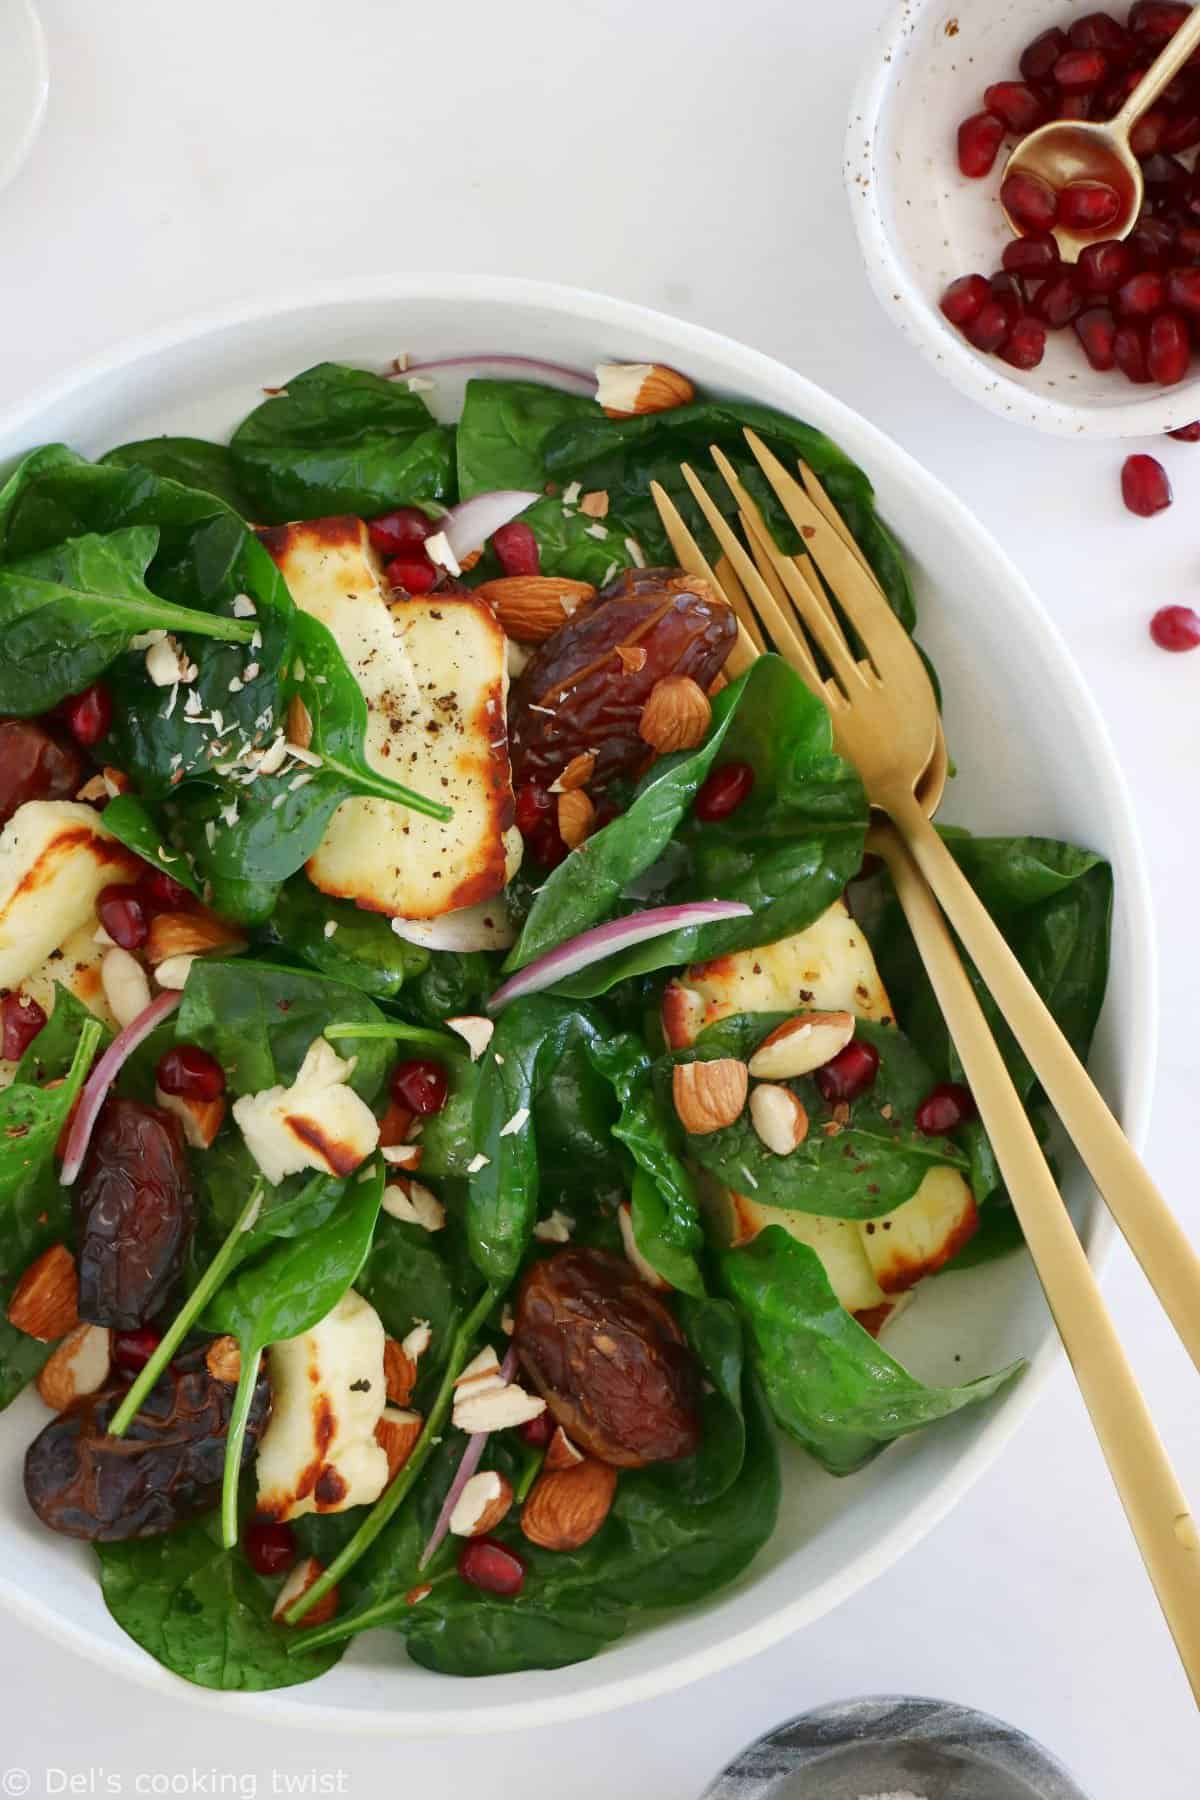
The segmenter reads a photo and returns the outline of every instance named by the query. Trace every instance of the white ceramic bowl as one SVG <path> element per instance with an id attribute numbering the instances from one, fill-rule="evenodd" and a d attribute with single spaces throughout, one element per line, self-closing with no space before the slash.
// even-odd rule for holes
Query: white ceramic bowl
<path id="1" fill-rule="evenodd" d="M 703 388 L 771 404 L 826 428 L 867 470 L 913 561 L 925 640 L 944 677 L 948 732 L 960 770 L 947 815 L 981 830 L 1055 833 L 1104 850 L 1115 864 L 1118 896 L 1112 980 L 1092 1067 L 1136 1141 L 1145 1131 L 1154 1057 L 1156 985 L 1148 895 L 1129 801 L 1098 715 L 1051 621 L 1003 553 L 953 496 L 866 421 L 783 365 L 714 334 L 611 299 L 530 282 L 453 276 L 369 280 L 148 336 L 81 370 L 0 423 L 0 465 L 35 443 L 65 439 L 87 454 L 159 431 L 222 435 L 256 403 L 261 390 L 326 357 L 382 368 L 400 350 L 425 357 L 489 349 L 515 351 L 578 366 L 609 358 L 661 360 L 687 371 Z M 212 1696 L 165 1673 L 107 1618 L 89 1551 L 43 1532 L 26 1507 L 19 1482 L 23 1451 L 45 1414 L 29 1395 L 0 1419 L 0 1595 L 26 1618 L 67 1644 L 144 1683 L 282 1723 L 399 1733 L 488 1732 L 591 1713 L 672 1688 L 748 1656 L 818 1617 L 887 1567 L 944 1515 L 1015 1431 L 1054 1362 L 1057 1344 L 1031 1268 L 1021 1256 L 934 1283 L 888 1337 L 889 1348 L 932 1380 L 963 1380 L 1025 1354 L 1032 1368 L 1001 1400 L 903 1441 L 858 1475 L 837 1482 L 789 1446 L 783 1511 L 775 1537 L 744 1578 L 709 1602 L 635 1631 L 596 1660 L 569 1669 L 475 1680 L 444 1679 L 407 1664 L 395 1639 L 378 1632 L 355 1647 L 340 1666 L 312 1686 L 256 1696 Z M 1066 1182 L 1091 1255 L 1107 1237 L 1078 1168 Z M 447 383 L 436 398 L 452 413 L 459 397 Z"/>
<path id="2" fill-rule="evenodd" d="M 967 180 L 958 172 L 955 138 L 959 121 L 982 108 L 985 86 L 1017 75 L 1019 53 L 1032 38 L 1055 23 L 1069 24 L 1073 14 L 1067 0 L 964 0 L 950 7 L 938 0 L 896 0 L 872 42 L 850 113 L 845 149 L 845 180 L 868 274 L 880 303 L 907 338 L 958 388 L 998 414 L 1057 434 L 1115 438 L 1162 433 L 1200 417 L 1200 359 L 1189 379 L 1171 388 L 1131 386 L 1119 372 L 1094 372 L 1070 328 L 1048 334 L 1045 358 L 1027 374 L 975 349 L 940 313 L 936 302 L 950 280 L 973 271 L 994 272 L 1010 234 L 999 211 L 998 192 L 1009 139 L 988 178 Z"/>

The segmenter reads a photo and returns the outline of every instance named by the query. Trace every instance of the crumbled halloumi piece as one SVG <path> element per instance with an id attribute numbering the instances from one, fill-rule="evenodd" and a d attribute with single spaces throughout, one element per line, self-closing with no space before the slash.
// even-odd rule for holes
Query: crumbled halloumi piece
<path id="1" fill-rule="evenodd" d="M 506 728 L 507 675 L 505 634 L 486 603 L 468 595 L 430 595 L 392 603 L 361 519 L 333 518 L 262 529 L 258 534 L 280 569 L 297 604 L 329 627 L 363 692 L 368 708 L 366 760 L 381 773 L 453 806 L 454 817 L 443 824 L 393 802 L 355 797 L 340 805 L 306 870 L 317 888 L 372 910 L 407 919 L 432 919 L 499 894 L 521 862 L 521 836 L 511 825 L 513 800 Z"/>
<path id="2" fill-rule="evenodd" d="M 135 879 L 142 864 L 104 828 L 100 813 L 88 805 L 66 801 L 29 801 L 17 809 L 0 834 L 0 990 L 19 988 L 57 951 L 86 926 L 90 935 L 95 928 L 95 901 L 105 886 Z"/>
<path id="3" fill-rule="evenodd" d="M 266 1179 L 275 1184 L 306 1167 L 343 1177 L 355 1171 L 378 1145 L 379 1123 L 362 1099 L 348 1084 L 355 1060 L 343 1061 L 324 1038 L 314 1039 L 291 1087 L 277 1086 L 237 1099 L 232 1112 L 251 1153 Z"/>
<path id="4" fill-rule="evenodd" d="M 388 1480 L 388 1458 L 374 1435 L 386 1402 L 383 1325 L 373 1307 L 351 1288 L 322 1320 L 298 1337 L 271 1345 L 267 1355 L 273 1409 L 257 1455 L 258 1512 L 278 1522 L 313 1512 L 334 1512 L 376 1501 Z"/>

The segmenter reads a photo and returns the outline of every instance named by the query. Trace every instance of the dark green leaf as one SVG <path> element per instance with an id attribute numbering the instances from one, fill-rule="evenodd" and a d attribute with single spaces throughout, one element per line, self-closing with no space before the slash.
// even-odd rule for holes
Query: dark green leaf
<path id="1" fill-rule="evenodd" d="M 133 794 L 123 793 L 110 800 L 105 809 L 104 822 L 106 829 L 131 849 L 143 860 L 164 873 L 196 895 L 200 895 L 200 886 L 188 858 L 184 852 L 167 848 L 167 836 L 161 824 L 157 823 L 146 805 Z"/>
<path id="2" fill-rule="evenodd" d="M 229 447 L 196 438 L 163 436 L 120 446 L 108 452 L 101 461 L 125 467 L 141 466 L 183 485 L 218 498 L 243 517 L 251 516 L 248 504 L 238 488 Z"/>
<path id="3" fill-rule="evenodd" d="M 604 416 L 595 400 L 532 381 L 474 378 L 467 383 L 456 443 L 459 491 L 463 499 L 494 490 L 528 490 L 540 492 L 545 480 L 543 451 L 546 438 L 556 426 L 578 419 Z"/>
<path id="4" fill-rule="evenodd" d="M 330 977 L 379 999 L 394 999 L 406 984 L 428 968 L 430 952 L 399 939 L 386 917 L 359 909 L 353 902 L 332 899 L 316 889 L 303 873 L 292 877 L 280 891 L 267 928 L 268 940 Z"/>

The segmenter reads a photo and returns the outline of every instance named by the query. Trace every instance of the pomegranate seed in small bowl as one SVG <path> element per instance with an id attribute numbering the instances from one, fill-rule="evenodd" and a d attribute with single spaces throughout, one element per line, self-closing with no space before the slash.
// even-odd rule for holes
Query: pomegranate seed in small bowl
<path id="1" fill-rule="evenodd" d="M 1006 341 L 1010 328 L 1010 319 L 1006 306 L 993 298 L 989 300 L 974 319 L 964 327 L 963 334 L 976 349 L 985 352 L 995 351 Z"/>
<path id="2" fill-rule="evenodd" d="M 1105 296 L 1113 293 L 1134 271 L 1134 255 L 1128 244 L 1120 240 L 1107 239 L 1085 246 L 1081 252 L 1076 265 L 1078 279 L 1085 292 L 1092 295 Z"/>
<path id="3" fill-rule="evenodd" d="M 1068 268 L 1050 278 L 1040 287 L 1031 304 L 1031 309 L 1035 316 L 1052 329 L 1059 330 L 1072 322 L 1084 308 L 1085 298 L 1074 271 Z"/>
<path id="4" fill-rule="evenodd" d="M 1157 647 L 1172 653 L 1182 653 L 1200 647 L 1200 614 L 1191 608 L 1183 605 L 1172 605 L 1159 609 L 1150 620 L 1150 634 Z"/>
<path id="5" fill-rule="evenodd" d="M 1143 327 L 1134 320 L 1119 323 L 1113 339 L 1113 352 L 1116 366 L 1132 384 L 1147 384 L 1150 380 L 1148 365 L 1146 335 Z"/>
<path id="6" fill-rule="evenodd" d="M 963 175 L 975 179 L 981 179 L 990 173 L 1005 134 L 1005 121 L 993 113 L 983 111 L 966 118 L 957 129 L 958 166 Z"/>
<path id="7" fill-rule="evenodd" d="M 1092 180 L 1078 180 L 1067 184 L 1058 195 L 1058 222 L 1074 231 L 1099 231 L 1112 224 L 1121 212 L 1121 197 L 1115 188 L 1104 182 Z"/>
<path id="8" fill-rule="evenodd" d="M 1092 368 L 1104 372 L 1115 368 L 1115 351 L 1116 323 L 1107 307 L 1088 307 L 1072 321 L 1073 329 Z"/>
<path id="9" fill-rule="evenodd" d="M 1128 510 L 1142 517 L 1149 517 L 1169 507 L 1172 501 L 1172 491 L 1165 469 L 1154 457 L 1146 454 L 1135 454 L 1126 458 L 1121 471 L 1121 487 L 1123 501 Z"/>
<path id="10" fill-rule="evenodd" d="M 1060 56 L 1068 49 L 1068 36 L 1058 27 L 1051 27 L 1044 31 L 1027 46 L 1021 55 L 1019 65 L 1021 75 L 1027 83 L 1044 83 L 1052 76 L 1055 64 Z"/>
<path id="11" fill-rule="evenodd" d="M 962 329 L 974 320 L 991 297 L 988 279 L 981 274 L 974 273 L 957 278 L 945 289 L 939 302 L 940 308 L 946 318 Z"/>
<path id="12" fill-rule="evenodd" d="M 1117 289 L 1114 298 L 1114 309 L 1119 316 L 1126 319 L 1147 320 L 1163 308 L 1166 300 L 1165 278 L 1157 271 L 1146 270 L 1133 275 Z"/>
<path id="13" fill-rule="evenodd" d="M 1032 318 L 1021 318 L 1015 322 L 1006 341 L 1000 348 L 998 353 L 1003 361 L 1020 370 L 1028 371 L 1037 367 L 1043 359 L 1046 343 L 1046 325 Z"/>
<path id="14" fill-rule="evenodd" d="M 1000 189 L 1001 204 L 1021 231 L 1048 233 L 1058 220 L 1059 196 L 1049 184 L 1025 170 L 1016 170 L 1005 177 Z"/>
<path id="15" fill-rule="evenodd" d="M 1148 333 L 1147 350 L 1147 366 L 1151 379 L 1163 386 L 1171 386 L 1183 380 L 1189 371 L 1191 360 L 1191 339 L 1186 318 L 1179 312 L 1164 310 L 1151 320 Z"/>
<path id="16" fill-rule="evenodd" d="M 1048 233 L 1029 235 L 1014 239 L 1005 245 L 1001 260 L 1003 270 L 1026 281 L 1046 279 L 1060 268 L 1060 255 L 1056 239 Z"/>
<path id="17" fill-rule="evenodd" d="M 1025 135 L 1050 119 L 1050 108 L 1042 94 L 1025 82 L 1003 81 L 989 86 L 984 93 L 984 104 L 987 112 L 1000 118 L 1009 132 L 1018 135 Z"/>

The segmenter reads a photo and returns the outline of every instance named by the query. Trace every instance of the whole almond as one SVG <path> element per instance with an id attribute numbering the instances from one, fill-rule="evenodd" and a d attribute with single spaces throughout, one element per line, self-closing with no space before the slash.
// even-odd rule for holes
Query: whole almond
<path id="1" fill-rule="evenodd" d="M 388 1481 L 391 1481 L 410 1456 L 421 1434 L 424 1422 L 420 1413 L 389 1405 L 384 1410 L 375 1428 L 375 1438 L 388 1457 Z"/>
<path id="2" fill-rule="evenodd" d="M 272 1610 L 272 1619 L 279 1623 L 286 1623 L 284 1616 L 291 1606 L 305 1594 L 324 1573 L 324 1566 L 314 1557 L 310 1556 L 303 1559 L 294 1566 L 279 1591 Z M 329 1622 L 336 1615 L 339 1601 L 339 1591 L 335 1584 L 297 1623 L 299 1628 L 307 1628 Z"/>
<path id="3" fill-rule="evenodd" d="M 708 1061 L 696 1061 L 677 1065 L 673 1072 L 673 1097 L 676 1111 L 685 1130 L 692 1135 L 704 1135 L 722 1129 L 736 1121 L 745 1107 L 748 1089 L 748 1072 L 745 1064 L 733 1058 L 721 1058 Z"/>
<path id="4" fill-rule="evenodd" d="M 409 1356 L 399 1341 L 389 1337 L 385 1339 L 384 1352 L 384 1371 L 387 1400 L 399 1408 L 407 1407 L 417 1378 L 417 1363 Z"/>
<path id="5" fill-rule="evenodd" d="M 771 1083 L 759 1083 L 750 1095 L 750 1112 L 755 1131 L 765 1146 L 775 1154 L 783 1156 L 795 1150 L 807 1135 L 809 1123 L 806 1110 L 797 1097 L 787 1088 Z"/>
<path id="6" fill-rule="evenodd" d="M 155 1103 L 179 1119 L 187 1142 L 193 1148 L 206 1149 L 213 1143 L 223 1121 L 225 1113 L 225 1099 L 221 1097 L 206 1101 L 193 1096 L 169 1094 L 156 1086 Z"/>
<path id="7" fill-rule="evenodd" d="M 98 1389 L 107 1380 L 110 1370 L 110 1333 L 108 1328 L 81 1321 L 60 1343 L 43 1366 L 36 1380 L 37 1392 L 46 1405 L 56 1412 L 62 1412 L 77 1399 Z"/>
<path id="8" fill-rule="evenodd" d="M 188 912 L 158 912 L 151 920 L 145 951 L 147 961 L 153 966 L 174 957 L 199 954 L 219 950 L 245 947 L 245 937 L 208 911 Z"/>
<path id="9" fill-rule="evenodd" d="M 20 1278 L 9 1302 L 7 1313 L 9 1323 L 16 1329 L 42 1342 L 54 1342 L 73 1330 L 78 1323 L 78 1281 L 75 1260 L 64 1244 L 55 1244 L 45 1251 L 28 1267 Z"/>
<path id="10" fill-rule="evenodd" d="M 237 1338 L 227 1334 L 213 1340 L 206 1351 L 205 1360 L 207 1371 L 213 1379 L 229 1385 L 237 1385 L 241 1374 L 241 1351 Z"/>
<path id="11" fill-rule="evenodd" d="M 596 755 L 589 750 L 578 754 L 571 759 L 551 786 L 549 791 L 559 793 L 571 792 L 586 786 L 594 771 L 596 763 Z"/>
<path id="12" fill-rule="evenodd" d="M 584 1460 L 583 1454 L 566 1435 L 561 1426 L 557 1426 L 546 1452 L 543 1465 L 544 1469 L 550 1472 L 573 1467 Z"/>
<path id="13" fill-rule="evenodd" d="M 288 743 L 306 750 L 311 745 L 313 732 L 312 720 L 306 705 L 300 694 L 296 693 L 290 699 L 286 713 L 285 736 Z"/>
<path id="14" fill-rule="evenodd" d="M 789 1079 L 809 1073 L 827 1063 L 851 1041 L 855 1030 L 855 1016 L 845 1011 L 803 1013 L 785 1021 L 766 1036 L 749 1060 L 749 1070 L 754 1077 L 770 1080 Z"/>
<path id="15" fill-rule="evenodd" d="M 569 849 L 574 849 L 586 839 L 590 833 L 595 815 L 595 807 L 586 792 L 581 789 L 574 789 L 558 795 L 557 820 L 559 833 Z"/>
<path id="16" fill-rule="evenodd" d="M 586 1456 L 580 1462 L 562 1469 L 544 1470 L 535 1483 L 522 1509 L 521 1528 L 527 1539 L 543 1548 L 553 1551 L 571 1551 L 587 1543 L 602 1527 L 611 1509 L 617 1482 L 617 1470 Z"/>
<path id="17" fill-rule="evenodd" d="M 711 722 L 711 705 L 706 694 L 689 676 L 669 676 L 661 679 L 654 685 L 642 711 L 639 727 L 639 736 L 654 749 L 663 754 L 696 747 L 703 739 Z"/>
<path id="18" fill-rule="evenodd" d="M 611 363 L 596 366 L 597 400 L 608 416 L 618 418 L 667 410 L 691 403 L 695 397 L 694 385 L 679 372 L 663 364 Z"/>
<path id="19" fill-rule="evenodd" d="M 462 1490 L 449 1521 L 449 1531 L 457 1536 L 474 1537 L 488 1534 L 507 1516 L 513 1502 L 513 1490 L 506 1476 L 496 1471 L 484 1471 L 470 1477 Z"/>
<path id="20" fill-rule="evenodd" d="M 483 582 L 474 592 L 489 603 L 507 635 L 520 643 L 540 643 L 552 636 L 581 605 L 595 597 L 596 589 L 589 583 L 557 577 L 537 575 L 503 577 Z"/>

